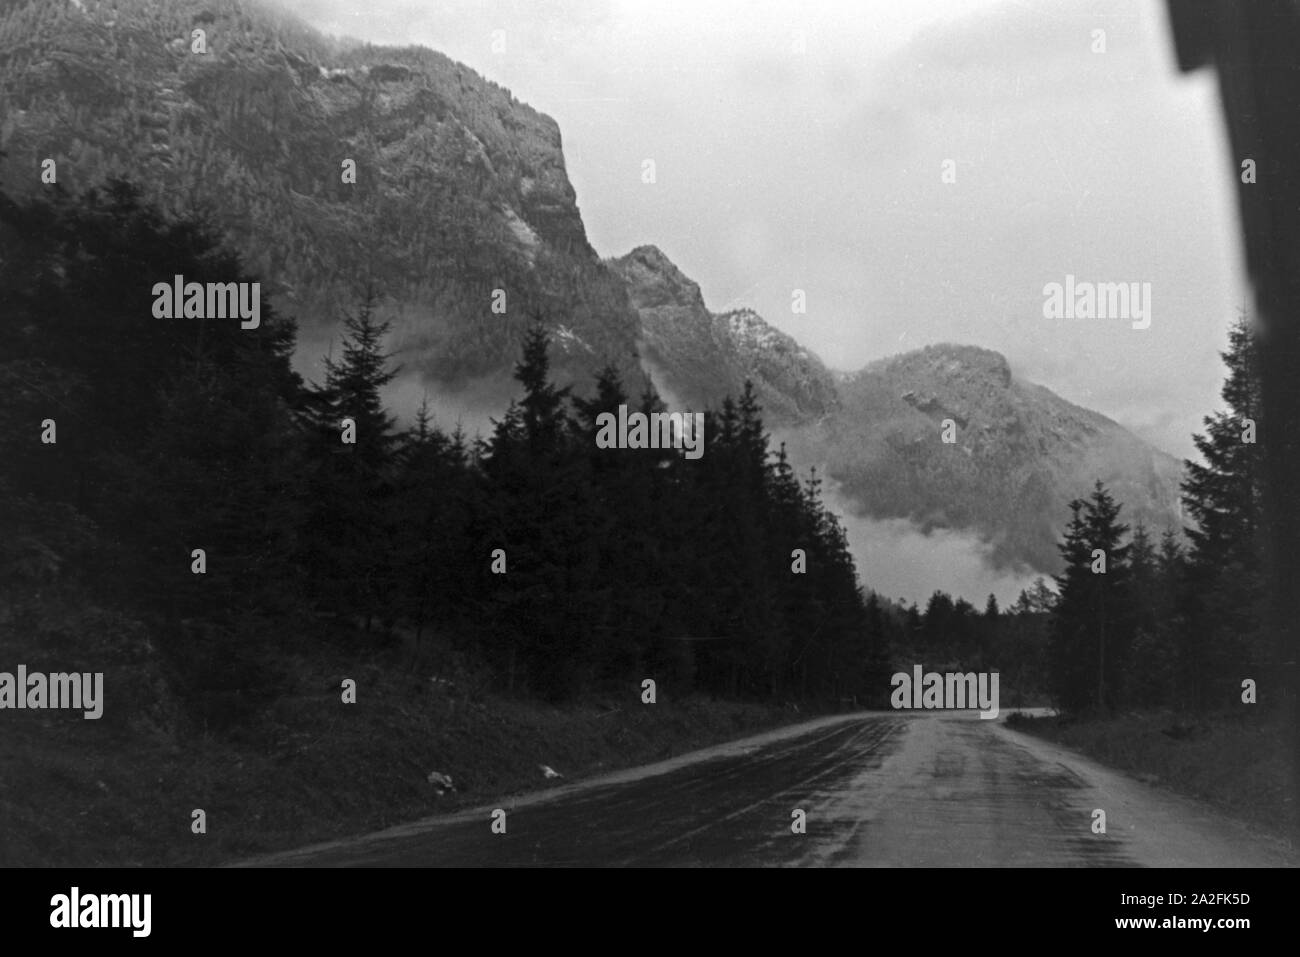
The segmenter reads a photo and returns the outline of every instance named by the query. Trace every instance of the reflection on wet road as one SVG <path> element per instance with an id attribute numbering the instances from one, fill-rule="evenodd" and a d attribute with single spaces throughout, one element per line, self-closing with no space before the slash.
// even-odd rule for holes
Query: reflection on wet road
<path id="1" fill-rule="evenodd" d="M 309 848 L 248 863 L 305 866 L 1243 866 L 1291 864 L 1281 846 L 1199 806 L 969 712 L 864 714 L 823 720 L 514 802 L 505 799 L 506 833 L 492 833 L 491 806 L 431 819 L 359 839 Z M 1106 833 L 1093 833 L 1096 809 L 1106 812 Z M 800 809 L 807 819 L 804 834 L 792 830 Z"/>

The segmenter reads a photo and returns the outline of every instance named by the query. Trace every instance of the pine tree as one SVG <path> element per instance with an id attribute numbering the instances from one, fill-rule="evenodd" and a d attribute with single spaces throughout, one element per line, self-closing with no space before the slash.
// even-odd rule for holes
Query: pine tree
<path id="1" fill-rule="evenodd" d="M 490 618 L 497 623 L 492 657 L 510 689 L 520 677 L 534 692 L 553 700 L 569 699 L 591 685 L 598 669 L 595 634 L 600 626 L 600 519 L 592 504 L 596 497 L 579 431 L 569 412 L 569 387 L 558 388 L 550 381 L 549 336 L 539 321 L 529 330 L 515 374 L 525 393 L 496 425 L 483 465 L 494 503 L 485 539 L 508 552 L 510 572 L 496 584 Z"/>
<path id="2" fill-rule="evenodd" d="M 1048 687 L 1046 651 L 1049 633 L 1048 627 L 1054 596 L 1042 578 L 1038 578 L 1030 589 L 1022 589 L 1017 599 L 1001 617 L 995 648 L 996 661 L 1003 674 L 1003 679 L 1016 707 L 1024 707 L 1027 695 L 1043 693 Z"/>
<path id="3" fill-rule="evenodd" d="M 1188 624 L 1184 612 L 1188 581 L 1186 556 L 1179 534 L 1172 529 L 1166 529 L 1162 534 L 1156 560 L 1158 597 L 1155 606 L 1156 630 L 1156 646 L 1160 653 L 1159 659 L 1152 664 L 1157 682 L 1162 691 L 1156 700 L 1167 705 L 1183 706 L 1184 696 L 1180 689 L 1188 683 L 1179 676 L 1184 667 L 1184 653 L 1182 638 L 1187 634 Z"/>
<path id="4" fill-rule="evenodd" d="M 924 614 L 922 634 L 926 654 L 934 659 L 933 663 L 937 665 L 940 658 L 946 660 L 951 656 L 954 633 L 954 619 L 955 603 L 951 596 L 941 590 L 936 590 L 928 599 Z"/>
<path id="5" fill-rule="evenodd" d="M 1131 631 L 1131 616 L 1126 603 L 1129 546 L 1120 544 L 1129 527 L 1117 521 L 1121 508 L 1099 480 L 1088 498 L 1070 502 L 1071 518 L 1059 549 L 1066 566 L 1056 580 L 1060 594 L 1054 612 L 1051 649 L 1054 692 L 1061 709 L 1076 712 L 1090 709 L 1105 713 L 1118 703 L 1122 670 L 1126 662 Z"/>
<path id="6" fill-rule="evenodd" d="M 324 424 L 327 430 L 337 434 L 344 418 L 352 419 L 356 426 L 356 443 L 345 446 L 361 471 L 372 478 L 380 477 L 391 464 L 393 454 L 400 440 L 394 429 L 395 421 L 385 408 L 380 393 L 397 375 L 400 369 L 389 365 L 391 357 L 383 351 L 383 343 L 391 324 L 376 317 L 378 298 L 374 286 L 368 284 L 357 312 L 346 317 L 343 324 L 342 360 L 336 361 L 331 357 L 325 358 L 326 382 L 317 392 L 329 409 L 330 417 Z"/>
<path id="7" fill-rule="evenodd" d="M 459 625 L 458 611 L 469 602 L 473 581 L 463 557 L 477 547 L 470 530 L 481 508 L 478 496 L 478 476 L 472 467 L 463 434 L 459 429 L 449 436 L 438 429 L 430 414 L 426 395 L 409 430 L 404 434 L 391 513 L 393 563 L 401 569 L 396 596 L 402 617 L 415 626 L 416 656 L 428 624 Z"/>
<path id="8" fill-rule="evenodd" d="M 586 458 L 586 480 L 592 488 L 592 533 L 599 549 L 600 584 L 594 594 L 592 649 L 601 682 L 614 683 L 644 669 L 652 658 L 656 666 L 667 665 L 670 654 L 662 639 L 663 619 L 666 603 L 662 595 L 667 572 L 662 555 L 665 531 L 658 508 L 647 506 L 656 500 L 657 464 L 671 465 L 672 450 L 600 448 L 596 442 L 601 414 L 618 415 L 619 407 L 630 404 L 617 368 L 609 364 L 598 374 L 595 395 L 589 399 L 574 398 L 578 433 Z M 642 399 L 643 412 L 653 411 L 659 400 L 650 394 Z"/>
<path id="9" fill-rule="evenodd" d="M 1184 644 L 1192 707 L 1199 710 L 1228 704 L 1241 679 L 1269 666 L 1271 656 L 1264 635 L 1264 532 L 1262 520 L 1263 461 L 1254 433 L 1261 409 L 1257 346 L 1244 317 L 1230 331 L 1228 351 L 1222 354 L 1228 372 L 1221 394 L 1229 409 L 1204 417 L 1205 433 L 1192 437 L 1205 462 L 1186 461 L 1182 488 L 1184 505 L 1194 522 L 1185 530 L 1191 545 L 1188 557 L 1188 621 L 1194 625 Z"/>
<path id="10" fill-rule="evenodd" d="M 1132 667 L 1126 676 L 1128 681 L 1124 696 L 1126 700 L 1152 707 L 1159 707 L 1168 704 L 1170 665 L 1176 649 L 1164 645 L 1161 619 L 1163 584 L 1157 551 L 1144 524 L 1138 523 L 1133 530 L 1130 543 L 1127 605 L 1131 611 L 1133 634 Z"/>
<path id="11" fill-rule="evenodd" d="M 991 593 L 987 597 L 984 613 L 984 617 L 987 621 L 996 622 L 999 616 L 999 606 L 995 594 Z"/>
<path id="12" fill-rule="evenodd" d="M 377 615 L 393 621 L 388 613 L 398 589 L 398 571 L 387 543 L 394 525 L 391 504 L 400 440 L 394 420 L 384 407 L 380 392 L 397 374 L 382 346 L 390 324 L 376 317 L 377 295 L 373 287 L 367 287 L 358 310 L 343 321 L 342 359 L 325 358 L 325 384 L 311 388 L 302 417 L 307 439 L 303 488 L 310 513 L 304 541 L 303 561 L 321 603 L 342 615 L 357 616 L 368 633 Z"/>

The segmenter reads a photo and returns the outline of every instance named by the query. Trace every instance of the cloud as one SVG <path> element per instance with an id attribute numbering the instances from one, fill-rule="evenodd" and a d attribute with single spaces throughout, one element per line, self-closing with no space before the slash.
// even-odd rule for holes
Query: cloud
<path id="1" fill-rule="evenodd" d="M 1013 604 L 1022 589 L 1029 588 L 1040 573 L 1027 569 L 1011 570 L 995 568 L 991 560 L 992 546 L 971 534 L 939 528 L 927 533 L 907 519 L 875 519 L 857 514 L 853 503 L 828 482 L 824 488 L 825 503 L 835 512 L 844 527 L 862 585 L 887 597 L 915 601 L 921 606 L 936 589 L 961 598 L 982 609 L 989 593 L 995 594 L 1001 608 Z"/>
<path id="2" fill-rule="evenodd" d="M 471 441 L 475 436 L 489 437 L 493 432 L 492 418 L 502 418 L 509 401 L 509 384 L 501 376 L 471 381 L 455 391 L 446 390 L 416 374 L 407 374 L 394 379 L 380 393 L 386 407 L 395 417 L 400 427 L 410 426 L 422 402 L 426 400 L 433 423 L 439 430 L 450 434 L 459 425 Z"/>

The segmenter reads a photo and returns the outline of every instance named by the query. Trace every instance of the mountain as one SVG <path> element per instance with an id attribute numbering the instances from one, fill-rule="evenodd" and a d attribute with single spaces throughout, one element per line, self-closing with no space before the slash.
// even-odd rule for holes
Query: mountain
<path id="1" fill-rule="evenodd" d="M 688 407 L 717 407 L 728 394 L 737 396 L 747 378 L 753 380 L 770 424 L 795 425 L 819 419 L 837 407 L 838 401 L 833 376 L 817 357 L 749 309 L 714 315 L 706 308 L 699 286 L 683 274 L 657 247 L 644 245 L 609 263 L 625 283 L 640 320 L 640 354 L 660 387 Z"/>
<path id="2" fill-rule="evenodd" d="M 840 412 L 819 424 L 798 446 L 802 454 L 824 462 L 828 473 L 864 514 L 879 518 L 909 518 L 924 528 L 942 527 L 974 530 L 992 544 L 994 562 L 1054 571 L 1060 562 L 1054 545 L 1068 516 L 1067 502 L 1086 494 L 1100 478 L 1124 505 L 1123 520 L 1145 522 L 1152 528 L 1180 527 L 1179 499 L 1180 461 L 1155 449 L 1112 420 L 1071 403 L 1042 386 L 1015 379 L 1003 355 L 976 346 L 934 345 L 876 362 L 839 382 Z M 954 443 L 942 441 L 944 419 L 955 425 Z"/>
<path id="3" fill-rule="evenodd" d="M 797 464 L 820 463 L 850 506 L 866 515 L 971 531 L 991 541 L 997 562 L 1054 570 L 1056 533 L 1068 516 L 1066 504 L 1101 477 L 1126 506 L 1125 517 L 1161 527 L 1177 524 L 1179 464 L 1109 420 L 1013 376 L 1003 356 L 982 349 L 944 344 L 884 360 L 851 375 L 835 375 L 811 352 L 748 309 L 713 314 L 696 284 L 653 245 L 602 261 L 588 242 L 555 122 L 462 65 L 424 47 L 388 48 L 331 40 L 268 6 L 236 0 L 0 0 L 0 152 L 0 186 L 18 194 L 40 192 L 42 159 L 55 159 L 58 185 L 74 193 L 113 175 L 127 175 L 164 209 L 202 208 L 265 281 L 280 310 L 297 316 L 307 341 L 320 341 L 374 282 L 394 331 L 391 347 L 406 370 L 446 390 L 492 381 L 503 396 L 534 310 L 552 328 L 554 373 L 585 391 L 602 365 L 613 363 L 634 396 L 651 380 L 678 406 L 712 408 L 753 380 L 769 426 L 788 442 Z M 955 444 L 940 441 L 941 422 L 950 417 L 957 427 Z M 207 53 L 191 51 L 195 29 L 204 31 Z M 355 184 L 342 177 L 347 160 L 355 162 Z M 151 308 L 151 289 L 141 289 L 141 309 Z M 505 313 L 492 311 L 504 293 Z"/>
<path id="4" fill-rule="evenodd" d="M 41 191 L 41 160 L 55 158 L 58 184 L 73 193 L 118 173 L 143 186 L 149 199 L 170 210 L 202 205 L 253 269 L 270 280 L 277 302 L 309 331 L 333 328 L 371 280 L 385 297 L 384 314 L 394 322 L 394 345 L 408 370 L 454 386 L 478 377 L 509 373 L 533 310 L 540 310 L 556 329 L 558 375 L 586 383 L 605 361 L 615 361 L 635 392 L 645 383 L 634 353 L 639 322 L 621 281 L 592 250 L 568 179 L 557 124 L 466 67 L 424 47 L 388 48 L 334 42 L 268 6 L 229 0 L 11 0 L 0 8 L 0 79 L 0 184 L 16 193 Z M 204 30 L 207 53 L 191 52 L 194 29 Z M 355 184 L 342 181 L 346 160 L 355 162 Z M 501 290 L 506 313 L 492 311 Z"/>
<path id="5" fill-rule="evenodd" d="M 736 395 L 747 377 L 754 381 L 770 427 L 788 442 L 796 462 L 819 463 L 851 507 L 868 518 L 909 518 L 924 529 L 946 528 L 970 530 L 989 542 L 994 563 L 1050 571 L 1058 568 L 1057 537 L 1068 516 L 1067 502 L 1088 492 L 1100 478 L 1125 505 L 1125 520 L 1145 522 L 1153 528 L 1180 527 L 1179 496 L 1181 462 L 1153 448 L 1107 417 L 1070 403 L 1042 386 L 1016 380 L 1002 354 L 971 346 L 937 345 L 878 361 L 857 373 L 837 377 L 814 355 L 749 309 L 714 315 L 706 307 L 700 289 L 655 246 L 641 246 L 610 264 L 625 281 L 641 320 L 641 354 L 657 383 L 685 405 L 714 406 L 727 394 Z M 952 418 L 956 431 L 952 445 L 941 441 L 943 420 Z"/>

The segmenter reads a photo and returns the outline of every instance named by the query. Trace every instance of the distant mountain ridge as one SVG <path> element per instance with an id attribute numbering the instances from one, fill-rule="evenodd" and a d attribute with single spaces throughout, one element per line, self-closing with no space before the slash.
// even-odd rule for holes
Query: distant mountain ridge
<path id="1" fill-rule="evenodd" d="M 735 395 L 747 377 L 754 381 L 769 424 L 788 442 L 796 462 L 819 464 L 861 514 L 876 518 L 907 518 L 924 528 L 969 529 L 990 543 L 994 563 L 1050 571 L 1059 565 L 1055 545 L 1071 499 L 1086 495 L 1096 480 L 1103 480 L 1126 506 L 1125 520 L 1142 521 L 1155 530 L 1180 527 L 1179 498 L 1180 463 L 1101 414 L 1074 405 L 1044 387 L 1016 380 L 1002 354 L 974 346 L 941 344 L 878 360 L 856 373 L 835 375 L 812 353 L 747 309 L 717 315 L 708 311 L 699 288 L 654 246 L 641 246 L 611 263 L 627 284 L 642 324 L 642 353 L 654 370 L 655 380 L 685 404 L 713 406 L 726 394 Z M 955 442 L 946 445 L 940 434 L 946 418 L 956 425 Z"/>
<path id="2" fill-rule="evenodd" d="M 113 175 L 126 175 L 165 209 L 205 208 L 276 298 L 307 329 L 331 329 L 372 280 L 385 298 L 382 313 L 394 322 L 393 346 L 406 369 L 451 390 L 481 379 L 506 382 L 535 311 L 552 327 L 555 376 L 586 391 L 599 368 L 612 362 L 634 396 L 650 381 L 689 409 L 712 407 L 753 380 L 769 427 L 788 440 L 797 464 L 819 463 L 863 514 L 972 531 L 991 542 L 997 562 L 1051 571 L 1066 504 L 1101 477 L 1127 506 L 1124 517 L 1163 527 L 1177 524 L 1179 464 L 1111 421 L 1014 376 L 1002 355 L 972 346 L 938 345 L 876 362 L 853 375 L 833 374 L 816 355 L 748 309 L 712 314 L 697 285 L 653 245 L 602 261 L 591 246 L 568 178 L 558 124 L 473 71 L 425 47 L 389 48 L 333 41 L 275 10 L 234 0 L 11 0 L 0 5 L 0 169 L 0 185 L 14 193 L 40 193 L 41 159 L 56 158 L 59 184 L 73 192 Z M 190 31 L 205 29 L 209 53 L 190 52 Z M 955 444 L 942 443 L 939 426 L 948 417 L 959 427 Z M 344 161 L 356 162 L 356 184 L 343 182 Z"/>
<path id="3" fill-rule="evenodd" d="M 911 519 L 921 526 L 972 529 L 991 542 L 996 563 L 1050 570 L 1057 568 L 1056 540 L 1068 516 L 1067 502 L 1085 495 L 1100 478 L 1125 506 L 1123 520 L 1144 522 L 1154 531 L 1181 527 L 1179 501 L 1180 461 L 1153 447 L 1103 415 L 1068 402 L 1045 387 L 1015 379 L 1003 355 L 982 348 L 942 344 L 877 361 L 840 383 L 841 411 L 812 430 L 804 451 L 817 456 L 866 515 Z M 955 423 L 955 442 L 945 445 L 940 434 L 945 418 Z"/>

